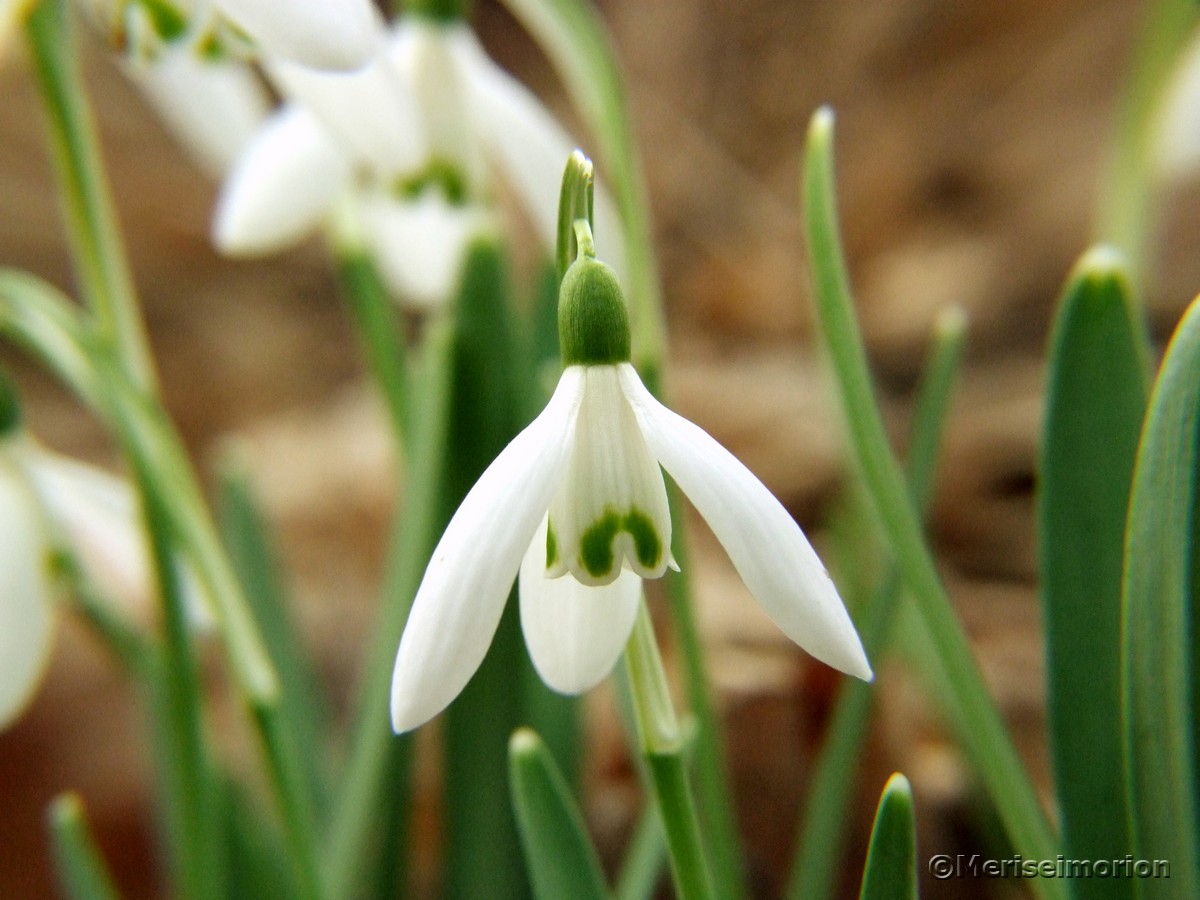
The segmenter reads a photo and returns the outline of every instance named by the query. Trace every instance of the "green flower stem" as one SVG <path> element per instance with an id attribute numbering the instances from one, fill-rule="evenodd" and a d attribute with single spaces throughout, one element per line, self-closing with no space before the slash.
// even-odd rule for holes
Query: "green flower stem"
<path id="1" fill-rule="evenodd" d="M 690 764 L 695 774 L 696 801 L 708 840 L 708 859 L 718 897 L 732 900 L 746 894 L 732 793 L 729 787 L 719 719 L 714 706 L 706 671 L 704 650 L 694 613 L 682 496 L 674 484 L 670 484 L 668 493 L 675 536 L 673 552 L 680 571 L 664 579 L 671 624 L 682 668 L 683 685 L 689 710 L 696 726 L 689 753 Z M 644 384 L 657 396 L 661 396 L 661 386 L 657 371 L 643 371 Z"/>
<path id="2" fill-rule="evenodd" d="M 1142 285 L 1148 263 L 1145 257 L 1149 242 L 1153 193 L 1153 167 L 1164 96 L 1180 54 L 1192 36 L 1200 9 L 1194 0 L 1151 0 L 1143 29 L 1135 48 L 1131 69 L 1118 113 L 1117 125 L 1096 216 L 1096 236 L 1099 241 L 1115 245 L 1125 254 L 1134 283 Z M 1144 320 L 1139 314 L 1137 321 L 1144 334 Z"/>
<path id="3" fill-rule="evenodd" d="M 442 496 L 444 453 L 451 388 L 454 336 L 447 323 L 438 323 L 426 340 L 425 372 L 420 392 L 415 396 L 413 450 L 407 473 L 407 494 L 402 515 L 397 513 L 380 615 L 365 670 L 365 690 L 351 746 L 351 755 L 335 810 L 326 869 L 330 897 L 355 897 L 372 850 L 394 855 L 398 848 L 390 845 L 380 848 L 372 838 L 373 829 L 385 809 L 394 807 L 407 782 L 412 739 L 393 735 L 388 711 L 391 677 L 397 647 L 425 567 L 447 520 Z"/>
<path id="4" fill-rule="evenodd" d="M 599 147 L 598 157 L 608 173 L 623 228 L 633 339 L 633 363 L 640 369 L 660 366 L 666 354 L 666 331 L 643 178 L 628 115 L 620 70 L 605 25 L 594 5 L 583 0 L 503 0 L 510 11 L 535 38 L 562 79 L 574 103 L 583 116 Z"/>
<path id="5" fill-rule="evenodd" d="M 967 753 L 977 767 L 1016 850 L 1027 858 L 1049 859 L 1057 853 L 1057 843 L 1031 783 L 986 686 L 942 584 L 900 470 L 892 454 L 875 397 L 864 350 L 854 315 L 836 221 L 831 149 L 833 113 L 823 108 L 813 117 L 804 169 L 804 204 L 818 315 L 841 397 L 852 448 L 881 524 L 896 555 L 898 567 L 929 631 L 934 653 L 951 676 L 947 687 L 954 699 L 954 715 L 966 724 Z M 1042 897 L 1063 897 L 1063 887 L 1053 879 L 1039 879 L 1033 886 Z"/>
<path id="6" fill-rule="evenodd" d="M 676 888 L 681 900 L 707 900 L 715 895 L 684 757 L 684 742 L 670 698 L 668 685 L 649 615 L 643 602 L 639 609 L 633 632 L 626 647 L 625 658 L 639 738 L 666 834 Z"/>
<path id="7" fill-rule="evenodd" d="M 48 809 L 48 825 L 51 833 L 54 855 L 59 882 L 66 896 L 73 900 L 117 900 L 119 895 L 89 829 L 81 799 L 75 793 L 66 793 L 55 798 Z"/>
<path id="8" fill-rule="evenodd" d="M 556 256 L 557 282 L 561 283 L 568 269 L 580 251 L 577 236 L 576 221 L 585 220 L 588 226 L 588 242 L 591 249 L 590 256 L 595 257 L 595 248 L 590 235 L 594 228 L 594 172 L 592 162 L 577 149 L 568 159 L 561 186 L 557 227 Z"/>
<path id="9" fill-rule="evenodd" d="M 42 0 L 29 18 L 27 32 L 44 105 L 49 121 L 52 147 L 80 286 L 103 340 L 117 348 L 131 380 L 145 390 L 155 390 L 154 369 L 121 240 L 120 231 L 102 165 L 96 131 L 77 66 L 66 0 Z"/>
<path id="10" fill-rule="evenodd" d="M 833 709 L 825 741 L 818 756 L 808 788 L 808 800 L 799 833 L 787 896 L 795 900 L 815 900 L 831 896 L 843 865 L 843 850 L 850 797 L 870 710 L 874 687 L 857 679 L 844 680 Z M 965 341 L 965 318 L 956 307 L 941 316 L 936 324 L 934 349 L 918 393 L 905 472 L 914 505 L 924 514 L 929 504 L 937 455 Z M 893 618 L 901 593 L 901 581 L 894 567 L 857 617 L 857 626 L 868 656 L 878 668 L 890 642 Z"/>

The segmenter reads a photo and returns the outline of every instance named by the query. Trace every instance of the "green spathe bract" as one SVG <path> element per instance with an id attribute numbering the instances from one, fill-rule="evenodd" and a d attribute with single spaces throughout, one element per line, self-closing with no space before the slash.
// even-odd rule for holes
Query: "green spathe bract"
<path id="1" fill-rule="evenodd" d="M 631 360 L 631 337 L 628 313 L 623 294 L 614 271 L 607 265 L 587 255 L 581 255 L 568 269 L 561 285 L 559 305 L 559 333 L 563 365 L 613 365 Z"/>

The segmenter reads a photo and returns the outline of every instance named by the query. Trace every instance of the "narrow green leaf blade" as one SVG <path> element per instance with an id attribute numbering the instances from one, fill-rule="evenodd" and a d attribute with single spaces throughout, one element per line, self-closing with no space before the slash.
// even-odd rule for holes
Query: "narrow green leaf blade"
<path id="1" fill-rule="evenodd" d="M 873 827 L 859 900 L 914 900 L 917 896 L 917 880 L 915 824 L 911 786 L 903 774 L 896 773 L 889 778 L 881 797 Z"/>
<path id="2" fill-rule="evenodd" d="M 823 108 L 813 115 L 803 173 L 803 205 L 818 320 L 838 386 L 851 446 L 862 477 L 870 492 L 877 516 L 893 548 L 901 576 L 911 592 L 930 637 L 929 651 L 950 676 L 946 684 L 950 701 L 949 717 L 959 725 L 964 748 L 982 778 L 1016 850 L 1029 858 L 1054 858 L 1058 847 L 1035 790 L 992 699 L 944 587 L 884 428 L 855 314 L 838 230 L 832 161 L 833 111 Z M 1063 897 L 1063 887 L 1049 878 L 1032 885 L 1041 897 Z"/>
<path id="3" fill-rule="evenodd" d="M 65 895 L 73 900 L 117 900 L 118 894 L 102 856 L 96 846 L 87 823 L 81 798 L 73 793 L 66 793 L 56 798 L 49 807 L 48 820 L 58 878 Z"/>
<path id="4" fill-rule="evenodd" d="M 532 729 L 522 728 L 514 733 L 509 744 L 509 771 L 512 800 L 535 895 L 540 900 L 558 900 L 565 897 L 574 900 L 604 900 L 609 896 L 598 857 L 586 831 L 582 816 L 572 797 L 565 780 L 543 742 Z"/>
<path id="5" fill-rule="evenodd" d="M 1051 344 L 1038 502 L 1041 577 L 1046 633 L 1049 719 L 1065 856 L 1072 859 L 1118 859 L 1129 850 L 1123 782 L 1123 737 L 1117 727 L 1121 706 L 1121 588 L 1125 519 L 1146 396 L 1144 347 L 1134 322 L 1134 310 L 1122 259 L 1112 250 L 1101 246 L 1084 255 L 1073 272 L 1060 303 Z M 1129 879 L 1087 880 L 1088 897 L 1130 897 L 1134 886 Z"/>
<path id="6" fill-rule="evenodd" d="M 816 760 L 794 854 L 787 896 L 793 900 L 823 900 L 832 896 L 844 864 L 844 848 L 852 794 L 871 707 L 873 685 L 854 679 L 844 680 L 831 715 L 827 735 Z M 914 411 L 906 473 L 909 489 L 922 515 L 926 514 L 932 492 L 936 462 L 965 341 L 965 315 L 954 306 L 942 314 L 936 323 L 934 348 L 923 377 Z M 867 655 L 878 664 L 890 645 L 896 609 L 901 595 L 901 581 L 894 563 L 855 616 Z M 856 546 L 861 560 L 861 534 Z"/>
<path id="7" fill-rule="evenodd" d="M 317 676 L 291 615 L 265 521 L 252 492 L 244 466 L 231 456 L 225 460 L 221 474 L 220 524 L 234 569 L 245 588 L 249 605 L 263 635 L 267 650 L 280 676 L 281 692 L 281 721 L 291 734 L 290 742 L 295 752 L 302 783 L 306 785 L 310 796 L 307 805 L 321 815 L 328 801 L 324 751 L 328 720 L 326 703 L 320 692 Z"/>
<path id="8" fill-rule="evenodd" d="M 1138 453 L 1126 535 L 1124 594 L 1124 650 L 1126 763 L 1135 859 L 1170 861 L 1170 879 L 1146 879 L 1138 882 L 1141 897 L 1200 897 L 1195 759 L 1194 658 L 1196 579 L 1197 478 L 1200 454 L 1200 302 L 1193 302 L 1177 329 L 1166 354 L 1153 391 Z"/>
<path id="9" fill-rule="evenodd" d="M 529 892 L 514 815 L 507 798 L 493 787 L 504 780 L 506 748 L 513 730 L 522 723 L 520 682 L 526 657 L 515 603 L 509 602 L 483 663 L 444 716 L 446 838 L 445 895 L 448 899 L 486 896 L 500 900 L 527 897 Z M 486 468 L 516 434 L 521 408 L 517 396 L 517 367 L 513 365 L 516 330 L 509 295 L 505 255 L 499 241 L 480 238 L 468 249 L 457 297 L 447 443 L 444 462 L 446 517 L 450 516 Z"/>

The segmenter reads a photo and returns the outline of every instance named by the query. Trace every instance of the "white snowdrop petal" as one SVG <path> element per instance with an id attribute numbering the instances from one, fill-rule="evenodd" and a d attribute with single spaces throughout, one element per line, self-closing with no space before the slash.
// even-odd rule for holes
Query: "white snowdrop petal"
<path id="1" fill-rule="evenodd" d="M 622 391 L 617 367 L 609 365 L 581 366 L 586 384 L 576 425 L 574 447 L 551 505 L 549 526 L 555 549 L 548 572 L 555 576 L 569 571 L 578 581 L 591 586 L 607 584 L 626 566 L 644 578 L 661 578 L 670 561 L 671 521 L 662 474 L 642 435 L 636 418 Z"/>
<path id="2" fill-rule="evenodd" d="M 416 597 L 399 647 L 392 681 L 391 710 L 393 729 L 398 733 L 416 728 L 443 710 L 464 687 L 481 662 L 493 636 L 524 553 L 547 508 L 559 474 L 570 451 L 574 423 L 584 383 L 578 371 L 566 371 L 544 411 L 506 447 L 476 483 L 454 515 L 433 554 Z"/>
<path id="3" fill-rule="evenodd" d="M 608 586 L 586 587 L 569 574 L 554 579 L 545 577 L 546 547 L 546 521 L 544 517 L 521 563 L 519 582 L 521 623 L 532 660 L 542 680 L 554 690 L 567 694 L 578 694 L 588 690 L 604 679 L 617 662 L 632 630 L 641 595 L 641 578 L 626 569 Z"/>
<path id="4" fill-rule="evenodd" d="M 427 191 L 414 200 L 403 200 L 377 193 L 363 200 L 362 209 L 365 236 L 381 274 L 391 290 L 403 299 L 418 306 L 431 307 L 444 302 L 456 288 L 467 248 L 472 238 L 487 227 L 488 217 L 479 207 L 462 207 L 449 204 L 435 191 Z"/>
<path id="5" fill-rule="evenodd" d="M 41 503 L 51 528 L 105 597 L 121 604 L 138 619 L 147 619 L 153 612 L 156 586 L 138 501 L 130 484 L 110 473 L 30 444 L 25 457 L 25 472 Z M 203 632 L 212 628 L 216 620 L 215 606 L 190 566 L 179 567 L 180 589 L 191 626 Z"/>
<path id="6" fill-rule="evenodd" d="M 48 518 L 87 574 L 107 596 L 128 604 L 141 615 L 148 613 L 151 603 L 151 574 L 149 560 L 140 523 L 136 498 L 128 484 L 96 468 L 31 447 L 26 472 L 39 497 Z"/>
<path id="7" fill-rule="evenodd" d="M 215 0 L 217 8 L 251 36 L 266 56 L 284 59 L 321 69 L 347 71 L 362 68 L 378 51 L 384 35 L 381 19 L 370 0 Z"/>
<path id="8" fill-rule="evenodd" d="M 497 159 L 503 173 L 519 193 L 547 250 L 552 253 L 557 240 L 558 203 L 563 173 L 571 153 L 578 145 L 531 92 L 492 61 L 473 34 L 467 32 L 456 39 L 455 49 L 468 71 L 472 95 L 471 111 L 478 130 Z M 616 206 L 601 181 L 597 180 L 595 191 L 596 244 L 599 256 L 616 271 L 624 285 L 626 275 L 624 241 Z"/>
<path id="9" fill-rule="evenodd" d="M 269 105 L 264 89 L 248 67 L 241 63 L 201 60 L 191 48 L 168 47 L 154 62 L 126 64 L 124 70 L 184 148 L 207 174 L 215 178 L 223 176 L 232 166 L 268 113 Z"/>
<path id="10" fill-rule="evenodd" d="M 54 612 L 50 586 L 44 524 L 34 495 L 18 473 L 10 468 L 0 468 L 0 730 L 9 725 L 27 705 L 47 663 L 53 630 Z"/>
<path id="11" fill-rule="evenodd" d="M 327 73 L 288 63 L 274 63 L 267 67 L 268 76 L 286 97 L 301 104 L 312 112 L 341 149 L 357 162 L 366 165 L 382 176 L 405 174 L 423 164 L 426 148 L 416 98 L 401 69 L 409 40 L 404 29 L 398 29 L 385 50 L 367 68 L 351 73 Z"/>
<path id="12" fill-rule="evenodd" d="M 213 239 L 218 249 L 228 254 L 251 255 L 274 252 L 298 241 L 320 224 L 338 192 L 349 183 L 350 164 L 307 110 L 292 106 L 273 115 L 252 138 L 223 185 L 214 217 Z"/>
<path id="13" fill-rule="evenodd" d="M 631 364 L 620 365 L 622 385 L 653 453 L 709 524 L 751 593 L 789 638 L 819 660 L 860 678 L 871 679 L 872 673 L 856 631 L 831 579 L 792 516 L 751 472 L 704 431 L 659 403 L 646 389 Z"/>

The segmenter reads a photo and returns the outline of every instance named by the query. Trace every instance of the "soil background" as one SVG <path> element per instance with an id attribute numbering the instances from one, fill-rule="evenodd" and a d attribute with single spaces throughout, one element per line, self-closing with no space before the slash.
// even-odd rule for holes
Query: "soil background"
<path id="1" fill-rule="evenodd" d="M 1074 261 L 1087 246 L 1123 76 L 1146 4 L 1124 0 L 843 0 L 602 0 L 625 69 L 632 117 L 647 177 L 670 328 L 673 404 L 740 456 L 786 504 L 818 542 L 849 475 L 829 383 L 814 345 L 798 198 L 799 161 L 808 119 L 823 102 L 836 109 L 838 186 L 850 269 L 880 394 L 899 447 L 936 316 L 953 304 L 969 316 L 969 348 L 943 455 L 929 528 L 947 583 L 1026 762 L 1049 797 L 1033 508 L 1044 355 L 1054 302 Z M 224 260 L 209 246 L 208 226 L 216 188 L 183 156 L 95 40 L 88 40 L 85 67 L 168 404 L 203 472 L 236 446 L 274 527 L 308 637 L 337 708 L 346 715 L 374 600 L 395 486 L 385 428 L 319 243 L 254 263 Z M 141 715 L 120 673 L 82 627 L 63 625 L 47 682 L 27 715 L 0 740 L 0 898 L 53 897 L 42 825 L 45 802 L 63 788 L 81 791 L 127 897 L 163 897 L 152 833 L 152 782 Z M 789 644 L 757 610 L 709 534 L 691 528 L 705 639 L 726 725 L 738 805 L 756 897 L 781 892 L 805 784 L 838 680 Z M 921 854 L 997 851 L 994 826 L 924 687 L 902 660 L 922 650 L 909 645 L 878 666 L 876 709 L 858 785 L 858 813 L 844 887 L 854 897 L 871 810 L 888 773 L 902 769 L 914 783 Z M 22 53 L 10 53 L 0 69 L 0 264 L 32 270 L 69 290 L 71 282 L 35 91 Z M 1200 193 L 1193 182 L 1164 193 L 1146 305 L 1159 347 L 1200 284 Z M 637 799 L 604 696 L 590 702 L 589 818 L 610 853 L 620 847 Z M 32 427 L 49 446 L 105 464 L 116 459 L 103 430 L 27 360 L 5 348 L 2 358 L 20 379 Z M 570 121 L 562 90 L 538 49 L 494 0 L 481 0 L 474 19 L 488 48 Z M 929 882 L 922 891 L 929 898 L 1022 896 L 1012 883 Z M 229 753 L 249 752 L 234 725 Z"/>

